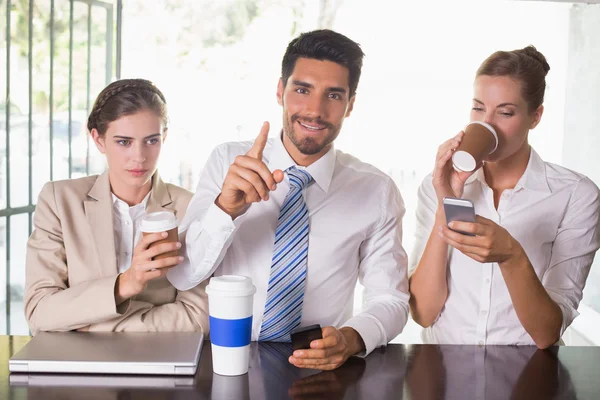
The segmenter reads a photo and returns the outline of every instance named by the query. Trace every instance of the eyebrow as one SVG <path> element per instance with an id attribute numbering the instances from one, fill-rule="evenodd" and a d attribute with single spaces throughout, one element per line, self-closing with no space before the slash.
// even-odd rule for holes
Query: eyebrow
<path id="1" fill-rule="evenodd" d="M 512 106 L 519 108 L 517 107 L 519 106 L 513 103 L 507 102 L 506 103 L 502 103 L 497 106 L 497 107 Z M 474 101 L 482 105 L 484 105 L 485 104 L 481 101 L 475 98 L 473 98 L 473 102 Z"/>
<path id="2" fill-rule="evenodd" d="M 136 138 L 125 136 L 120 135 L 116 135 L 112 138 L 115 138 L 129 140 L 135 139 Z M 161 135 L 160 133 L 156 133 L 151 135 L 150 135 L 143 138 L 144 139 L 150 139 L 156 137 L 160 137 Z"/>
<path id="3" fill-rule="evenodd" d="M 308 88 L 314 88 L 314 86 L 306 82 L 297 80 L 293 80 L 292 82 L 294 85 L 303 87 Z M 342 87 L 330 87 L 326 89 L 330 92 L 346 93 L 346 89 Z"/>

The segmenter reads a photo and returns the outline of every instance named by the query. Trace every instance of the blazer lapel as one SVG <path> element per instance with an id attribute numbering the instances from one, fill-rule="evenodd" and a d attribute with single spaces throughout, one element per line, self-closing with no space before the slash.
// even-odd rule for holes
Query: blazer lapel
<path id="1" fill-rule="evenodd" d="M 118 273 L 114 239 L 112 199 L 108 174 L 108 170 L 98 177 L 94 185 L 88 194 L 88 199 L 84 201 L 84 207 L 86 216 L 92 235 L 99 267 L 103 276 L 111 276 Z"/>
<path id="2" fill-rule="evenodd" d="M 147 203 L 146 210 L 147 213 L 166 211 L 173 212 L 177 216 L 175 208 L 173 206 L 173 201 L 170 196 L 167 186 L 162 180 L 157 171 L 153 177 L 152 191 Z"/>

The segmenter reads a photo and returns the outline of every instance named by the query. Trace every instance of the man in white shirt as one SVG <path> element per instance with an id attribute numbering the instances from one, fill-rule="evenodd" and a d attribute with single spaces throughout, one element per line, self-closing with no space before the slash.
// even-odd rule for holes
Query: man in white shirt
<path id="1" fill-rule="evenodd" d="M 168 279 L 180 290 L 190 289 L 212 275 L 237 274 L 251 277 L 257 289 L 254 301 L 252 340 L 289 341 L 289 333 L 295 328 L 319 323 L 322 327 L 323 339 L 311 342 L 311 349 L 295 350 L 289 361 L 300 368 L 335 369 L 353 355 L 366 355 L 375 348 L 386 344 L 403 330 L 408 314 L 407 256 L 401 244 L 402 232 L 401 221 L 405 211 L 401 196 L 392 179 L 380 171 L 332 147 L 344 121 L 352 111 L 364 55 L 359 45 L 344 36 L 329 30 L 320 30 L 303 34 L 289 44 L 282 63 L 282 74 L 277 91 L 278 102 L 283 108 L 283 131 L 277 138 L 267 138 L 269 126 L 266 122 L 255 142 L 222 144 L 216 148 L 207 163 L 181 228 L 186 234 L 185 246 L 186 260 L 168 272 Z M 352 316 L 354 289 L 358 278 L 366 289 L 366 307 L 359 315 Z"/>

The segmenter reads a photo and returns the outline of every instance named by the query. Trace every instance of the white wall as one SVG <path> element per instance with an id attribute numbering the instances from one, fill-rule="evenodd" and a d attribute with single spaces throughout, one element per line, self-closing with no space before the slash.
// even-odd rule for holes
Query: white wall
<path id="1" fill-rule="evenodd" d="M 600 186 L 600 31 L 600 5 L 587 5 L 579 4 L 573 6 L 570 11 L 569 36 L 569 46 L 567 70 L 567 81 L 565 99 L 563 151 L 563 165 L 586 175 Z M 600 313 L 600 257 L 596 257 L 596 261 L 592 267 L 584 294 L 584 302 Z M 595 328 L 600 332 L 600 324 Z"/>

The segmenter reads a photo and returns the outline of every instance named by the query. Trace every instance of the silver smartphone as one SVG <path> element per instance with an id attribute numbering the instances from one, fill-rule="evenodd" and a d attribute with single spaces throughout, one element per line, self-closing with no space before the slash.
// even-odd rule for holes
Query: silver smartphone
<path id="1" fill-rule="evenodd" d="M 454 221 L 471 222 L 475 222 L 475 211 L 473 203 L 469 200 L 465 199 L 454 198 L 448 197 L 443 197 L 443 204 L 447 223 Z M 457 230 L 453 230 L 459 233 L 471 236 L 476 236 L 473 234 L 464 232 Z"/>

